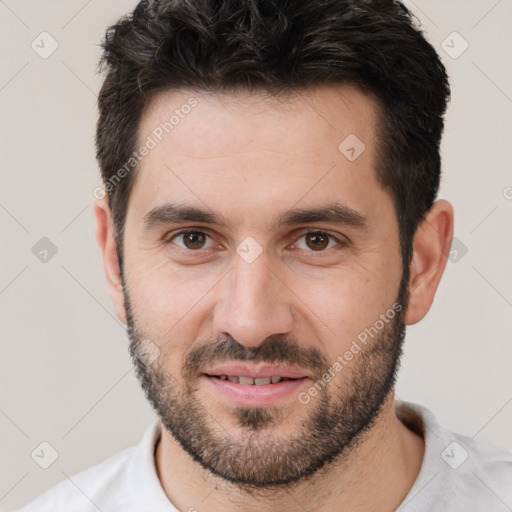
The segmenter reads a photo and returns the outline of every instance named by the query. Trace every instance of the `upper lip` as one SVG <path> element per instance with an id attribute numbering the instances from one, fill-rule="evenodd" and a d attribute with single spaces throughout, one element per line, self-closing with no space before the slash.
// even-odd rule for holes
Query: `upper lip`
<path id="1" fill-rule="evenodd" d="M 242 376 L 256 378 L 260 378 L 276 376 L 299 379 L 298 378 L 310 377 L 307 371 L 294 368 L 286 365 L 262 364 L 232 363 L 217 364 L 204 372 L 204 374 L 212 376 L 219 376 L 223 375 L 230 376 Z"/>

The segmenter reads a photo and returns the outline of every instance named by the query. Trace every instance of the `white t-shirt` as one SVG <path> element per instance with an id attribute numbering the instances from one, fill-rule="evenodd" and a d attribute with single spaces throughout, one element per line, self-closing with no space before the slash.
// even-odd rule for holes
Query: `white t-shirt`
<path id="1" fill-rule="evenodd" d="M 397 415 L 410 428 L 422 434 L 425 440 L 425 453 L 420 472 L 411 490 L 397 510 L 401 512 L 512 512 L 512 450 L 497 447 L 442 429 L 429 409 L 412 403 L 396 401 Z M 165 493 L 157 476 L 154 457 L 155 442 L 159 439 L 161 426 L 156 419 L 146 430 L 139 444 L 124 450 L 104 461 L 54 486 L 18 512 L 132 512 L 178 512 Z"/>

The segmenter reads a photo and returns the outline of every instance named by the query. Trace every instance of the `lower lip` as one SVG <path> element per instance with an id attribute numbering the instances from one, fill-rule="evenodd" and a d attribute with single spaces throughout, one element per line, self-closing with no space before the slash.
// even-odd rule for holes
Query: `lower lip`
<path id="1" fill-rule="evenodd" d="M 215 390 L 213 391 L 219 392 L 230 401 L 238 405 L 245 406 L 266 406 L 271 405 L 291 395 L 298 394 L 300 389 L 306 385 L 310 379 L 306 378 L 284 381 L 275 384 L 255 385 L 244 385 L 226 380 L 222 380 L 217 378 L 204 375 L 200 378 Z"/>

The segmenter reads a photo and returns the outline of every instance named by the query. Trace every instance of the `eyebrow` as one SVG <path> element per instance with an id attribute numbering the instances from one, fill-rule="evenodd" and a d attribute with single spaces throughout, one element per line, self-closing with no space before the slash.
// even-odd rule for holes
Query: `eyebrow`
<path id="1" fill-rule="evenodd" d="M 323 206 L 293 209 L 273 217 L 268 226 L 268 230 L 273 230 L 282 225 L 308 224 L 309 223 L 322 222 L 365 230 L 368 226 L 368 218 L 349 207 L 336 203 Z M 144 217 L 143 221 L 146 228 L 151 229 L 163 225 L 179 224 L 185 222 L 195 222 L 220 226 L 232 229 L 232 222 L 222 215 L 199 207 L 169 203 L 152 208 Z"/>

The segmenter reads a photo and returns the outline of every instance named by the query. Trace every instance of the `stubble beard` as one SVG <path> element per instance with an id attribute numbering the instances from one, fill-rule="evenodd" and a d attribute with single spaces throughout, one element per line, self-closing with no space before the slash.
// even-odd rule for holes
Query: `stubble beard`
<path id="1" fill-rule="evenodd" d="M 234 435 L 221 411 L 207 409 L 197 395 L 199 373 L 206 363 L 230 360 L 289 364 L 313 370 L 319 380 L 333 364 L 315 348 L 305 348 L 283 336 L 270 336 L 257 348 L 247 348 L 229 337 L 196 346 L 184 355 L 179 379 L 168 371 L 163 356 L 147 366 L 137 355 L 137 347 L 148 337 L 139 330 L 126 286 L 124 290 L 131 355 L 138 379 L 148 400 L 158 415 L 162 424 L 188 454 L 205 469 L 245 491 L 283 488 L 308 479 L 332 462 L 348 459 L 351 451 L 375 423 L 385 402 L 393 391 L 405 336 L 404 317 L 409 293 L 403 279 L 397 301 L 403 307 L 384 327 L 353 359 L 341 372 L 342 379 L 324 388 L 306 406 L 295 400 L 292 407 L 235 407 L 229 409 L 230 424 L 235 420 L 238 435 Z M 298 425 L 293 434 L 288 436 L 279 433 L 279 427 L 299 408 L 307 408 L 308 414 Z M 172 347 L 172 340 L 152 340 L 158 347 Z"/>

